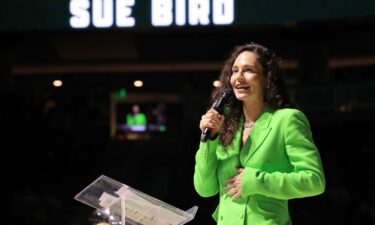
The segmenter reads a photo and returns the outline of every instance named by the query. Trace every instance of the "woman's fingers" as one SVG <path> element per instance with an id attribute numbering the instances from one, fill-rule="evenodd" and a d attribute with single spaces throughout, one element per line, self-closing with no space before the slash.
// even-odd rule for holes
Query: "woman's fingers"
<path id="1" fill-rule="evenodd" d="M 227 192 L 226 194 L 229 196 L 231 196 L 232 202 L 241 196 L 242 189 L 241 191 L 241 184 L 243 172 L 244 169 L 240 167 L 236 167 L 238 174 L 234 176 L 227 179 L 228 183 L 224 186 L 224 189 L 228 191 Z"/>
<path id="2" fill-rule="evenodd" d="M 200 128 L 202 131 L 206 128 L 208 128 L 216 132 L 219 130 L 224 120 L 224 117 L 211 108 L 205 115 L 202 115 L 200 123 Z"/>

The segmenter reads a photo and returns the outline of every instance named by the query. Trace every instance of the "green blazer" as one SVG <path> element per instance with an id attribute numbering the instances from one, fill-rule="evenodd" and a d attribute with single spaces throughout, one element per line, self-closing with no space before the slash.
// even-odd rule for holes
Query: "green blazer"
<path id="1" fill-rule="evenodd" d="M 317 195 L 323 193 L 325 189 L 325 179 L 319 153 L 314 143 L 308 120 L 302 112 L 296 109 L 283 109 L 273 110 L 266 107 L 256 121 L 249 136 L 240 150 L 243 119 L 241 119 L 239 127 L 231 145 L 225 149 L 219 142 L 218 138 L 201 143 L 195 157 L 194 188 L 201 197 L 209 197 L 219 194 L 219 204 L 213 216 L 218 225 L 246 225 L 250 224 L 263 225 L 287 225 L 291 224 L 288 208 L 288 199 L 299 198 Z M 236 166 L 244 167 L 241 186 L 242 196 L 234 201 L 227 195 L 224 187 L 227 183 L 227 179 L 236 175 Z"/>

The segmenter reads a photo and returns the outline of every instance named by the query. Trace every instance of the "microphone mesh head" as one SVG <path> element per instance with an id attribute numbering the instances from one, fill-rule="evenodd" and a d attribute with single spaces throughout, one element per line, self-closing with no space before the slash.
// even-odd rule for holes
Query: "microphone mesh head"
<path id="1" fill-rule="evenodd" d="M 219 98 L 214 102 L 213 107 L 216 110 L 221 114 L 223 114 L 224 109 L 224 105 L 226 105 L 229 101 L 229 100 L 232 95 L 232 90 L 230 89 L 224 89 Z"/>
<path id="2" fill-rule="evenodd" d="M 232 89 L 228 88 L 226 89 L 224 89 L 222 94 L 223 98 L 229 98 L 232 94 L 233 93 Z"/>

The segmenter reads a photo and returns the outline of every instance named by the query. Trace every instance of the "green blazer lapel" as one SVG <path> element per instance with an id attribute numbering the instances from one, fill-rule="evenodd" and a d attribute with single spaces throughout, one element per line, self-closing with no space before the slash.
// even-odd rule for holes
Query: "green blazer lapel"
<path id="1" fill-rule="evenodd" d="M 250 134 L 251 143 L 252 143 L 250 147 L 249 153 L 245 162 L 247 162 L 251 157 L 259 148 L 262 144 L 268 135 L 272 128 L 270 125 L 271 117 L 272 119 L 272 114 L 273 112 L 267 107 L 265 107 L 260 116 L 256 121 L 252 130 Z"/>

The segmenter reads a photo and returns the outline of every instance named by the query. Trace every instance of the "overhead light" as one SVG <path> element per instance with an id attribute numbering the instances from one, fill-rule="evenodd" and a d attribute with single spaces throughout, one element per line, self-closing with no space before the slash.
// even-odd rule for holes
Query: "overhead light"
<path id="1" fill-rule="evenodd" d="M 213 83 L 213 86 L 216 87 L 220 87 L 221 85 L 220 81 L 219 80 L 215 80 Z"/>
<path id="2" fill-rule="evenodd" d="M 53 86 L 56 87 L 61 87 L 63 84 L 64 83 L 60 80 L 54 80 L 53 82 Z"/>
<path id="3" fill-rule="evenodd" d="M 134 81 L 133 85 L 136 87 L 142 87 L 143 85 L 143 81 L 139 80 L 135 80 L 137 81 Z"/>

